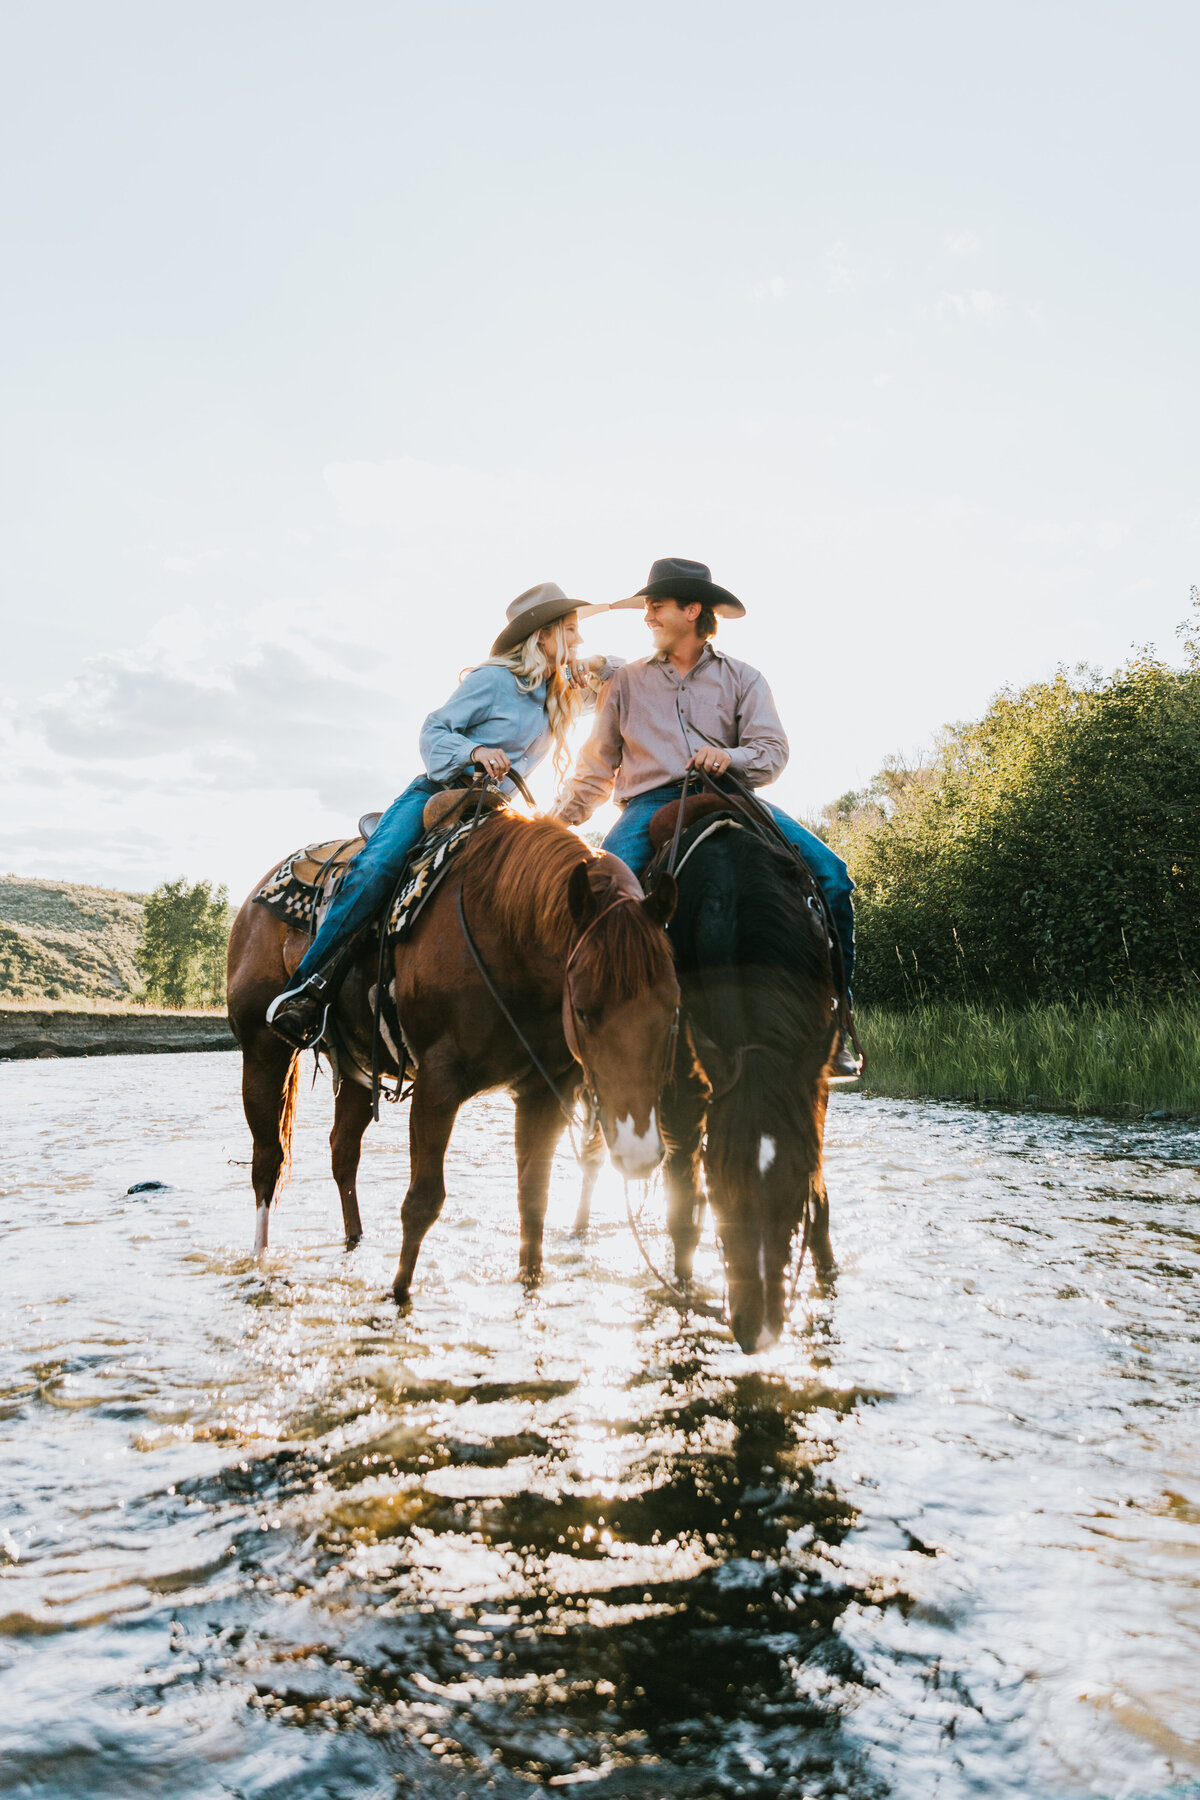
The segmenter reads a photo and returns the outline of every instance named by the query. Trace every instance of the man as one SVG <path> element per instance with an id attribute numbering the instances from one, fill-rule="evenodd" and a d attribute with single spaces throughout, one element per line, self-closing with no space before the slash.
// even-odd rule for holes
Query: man
<path id="1" fill-rule="evenodd" d="M 566 823 L 579 824 L 613 794 L 623 814 L 602 844 L 640 875 L 651 855 L 649 827 L 653 812 L 679 795 L 685 770 L 702 770 L 715 777 L 730 770 L 751 788 L 774 783 L 788 762 L 788 742 L 763 674 L 715 649 L 716 617 L 743 618 L 746 609 L 733 594 L 713 583 L 708 566 L 679 557 L 656 560 L 645 588 L 612 610 L 642 606 L 654 646 L 654 654 L 617 670 L 598 701 L 595 725 L 556 810 Z M 799 849 L 824 891 L 843 951 L 847 985 L 852 977 L 854 952 L 853 887 L 845 864 L 830 848 L 781 809 L 762 801 L 789 841 Z M 840 1036 L 833 1061 L 836 1078 L 853 1079 L 860 1071 L 858 1061 Z"/>

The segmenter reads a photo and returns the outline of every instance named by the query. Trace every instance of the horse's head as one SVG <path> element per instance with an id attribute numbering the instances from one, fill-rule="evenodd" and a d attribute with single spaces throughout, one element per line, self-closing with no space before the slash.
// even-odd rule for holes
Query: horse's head
<path id="1" fill-rule="evenodd" d="M 713 1035 L 690 1022 L 698 1060 L 711 1087 L 704 1159 L 709 1200 L 725 1270 L 730 1324 L 739 1346 L 748 1353 L 765 1350 L 778 1340 L 785 1324 L 793 1278 L 807 1236 L 816 1263 L 830 1261 L 821 1155 L 828 1090 L 823 1073 L 833 1040 L 829 987 L 812 987 L 784 969 L 755 971 L 743 966 L 707 971 L 705 1019 Z"/>
<path id="2" fill-rule="evenodd" d="M 796 1169 L 793 1176 L 771 1181 L 771 1160 L 778 1150 L 771 1137 L 764 1135 L 759 1159 L 764 1166 L 756 1204 L 733 1206 L 715 1203 L 712 1193 L 718 1238 L 726 1270 L 729 1319 L 733 1335 L 743 1351 L 751 1354 L 771 1347 L 781 1336 L 788 1310 L 791 1265 L 800 1248 L 804 1208 L 808 1200 L 809 1176 Z"/>
<path id="3" fill-rule="evenodd" d="M 661 1092 L 670 1068 L 678 1025 L 680 996 L 671 949 L 664 928 L 676 904 L 674 878 L 664 874 L 650 898 L 644 898 L 636 880 L 617 858 L 602 855 L 578 862 L 569 877 L 568 902 L 577 933 L 567 964 L 563 998 L 563 1023 L 568 1046 L 581 1065 L 616 1169 L 627 1179 L 645 1179 L 660 1162 L 665 1148 L 660 1134 Z"/>
<path id="4" fill-rule="evenodd" d="M 824 1116 L 824 1094 L 820 1091 L 804 1101 L 797 1089 L 806 1084 L 792 1061 L 768 1047 L 751 1046 L 738 1053 L 730 1067 L 706 1057 L 704 1065 L 716 1092 L 710 1111 L 707 1160 L 708 1194 L 726 1274 L 730 1325 L 739 1346 L 749 1354 L 766 1349 L 779 1339 L 786 1319 L 792 1270 L 804 1242 L 806 1222 L 816 1220 L 823 1202 L 818 1115 Z"/>

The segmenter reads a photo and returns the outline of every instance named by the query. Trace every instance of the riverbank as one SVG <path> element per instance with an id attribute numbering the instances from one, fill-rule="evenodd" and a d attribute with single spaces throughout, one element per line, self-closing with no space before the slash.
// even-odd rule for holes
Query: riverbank
<path id="1" fill-rule="evenodd" d="M 26 1004 L 0 1006 L 0 1060 L 25 1060 L 33 1058 L 233 1050 L 237 1046 L 225 1014 L 211 1011 L 195 1012 L 121 1008 L 106 1004 L 56 1008 Z"/>
<path id="2" fill-rule="evenodd" d="M 895 1098 L 941 1097 L 1016 1106 L 1100 1113 L 1181 1116 L 1200 1116 L 1200 1005 L 1177 1002 L 1148 1006 L 1112 1004 L 1049 1005 L 1026 1011 L 965 1005 L 942 1005 L 908 1009 L 863 1008 L 856 1019 L 869 1060 L 862 1091 Z"/>

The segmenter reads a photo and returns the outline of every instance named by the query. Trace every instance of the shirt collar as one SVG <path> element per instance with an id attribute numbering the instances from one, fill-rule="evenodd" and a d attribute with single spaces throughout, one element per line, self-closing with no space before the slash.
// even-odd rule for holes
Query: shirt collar
<path id="1" fill-rule="evenodd" d="M 708 640 L 700 657 L 689 674 L 703 666 L 708 659 L 716 660 L 722 658 L 723 654 L 712 641 Z M 666 652 L 655 652 L 647 660 L 650 665 L 667 665 L 670 659 Z M 683 680 L 687 677 L 678 677 Z"/>

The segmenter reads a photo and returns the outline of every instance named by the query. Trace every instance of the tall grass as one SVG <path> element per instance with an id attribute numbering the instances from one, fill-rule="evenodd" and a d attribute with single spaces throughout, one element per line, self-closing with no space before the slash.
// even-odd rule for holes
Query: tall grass
<path id="1" fill-rule="evenodd" d="M 864 1008 L 856 1020 L 869 1060 L 862 1087 L 869 1092 L 898 1097 L 936 1096 L 1079 1111 L 1200 1114 L 1200 1004 L 1178 1001 L 1152 1005 L 1129 1003 L 1054 1003 L 1027 1010 L 964 1004 L 940 1004 L 908 1009 Z"/>

